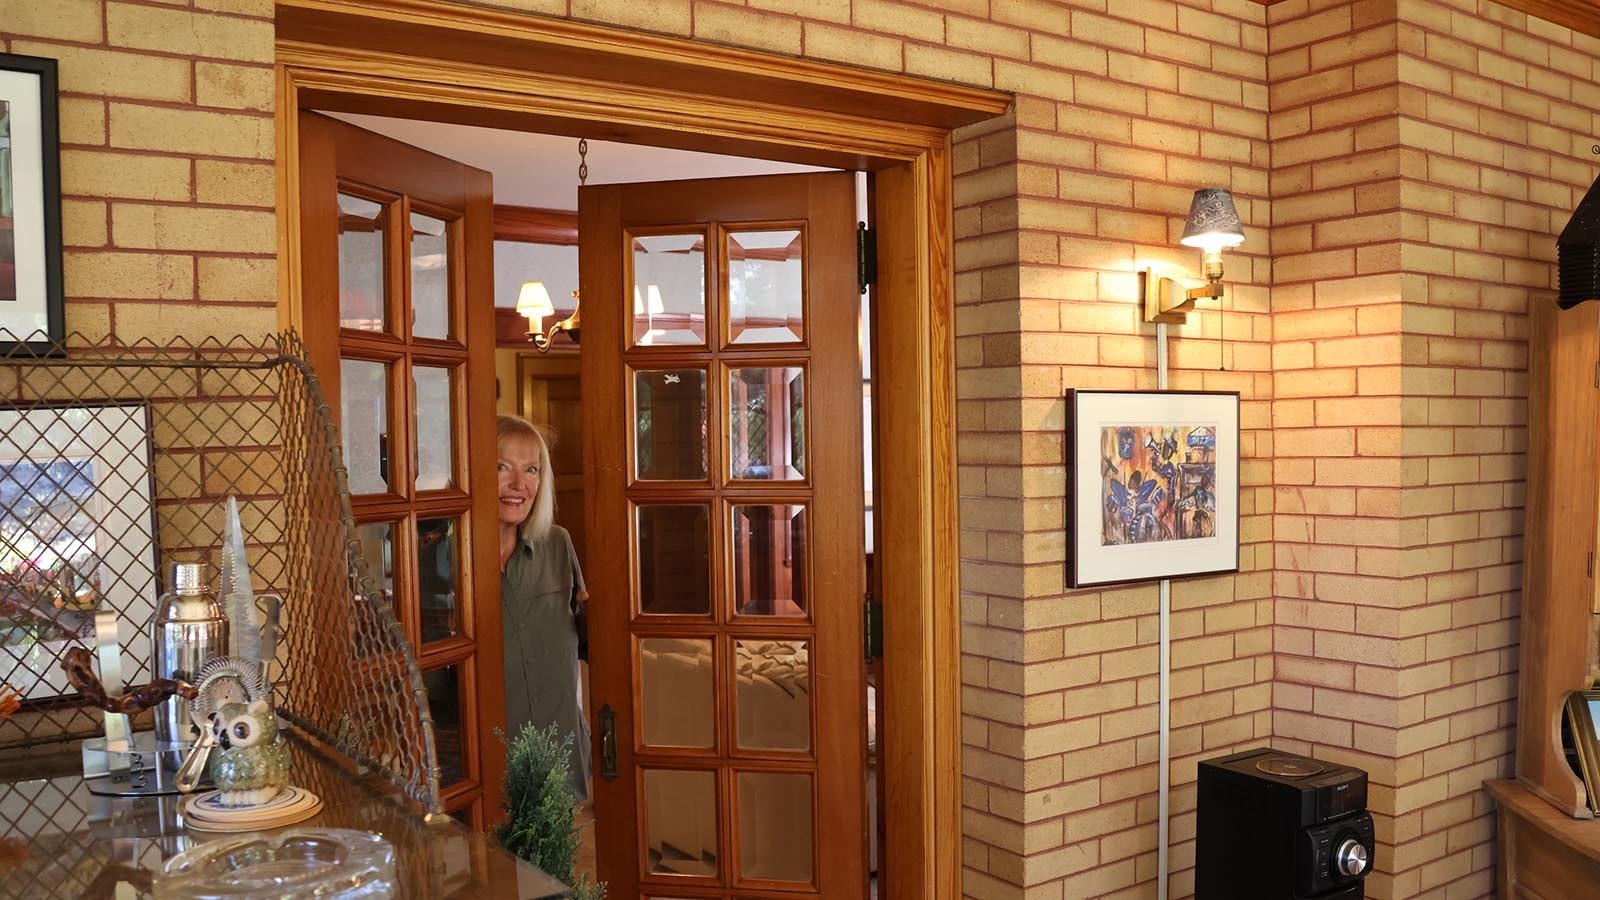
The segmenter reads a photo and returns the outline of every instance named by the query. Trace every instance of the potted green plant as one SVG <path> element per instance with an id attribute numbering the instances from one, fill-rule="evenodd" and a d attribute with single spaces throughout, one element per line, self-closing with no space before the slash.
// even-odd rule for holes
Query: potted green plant
<path id="1" fill-rule="evenodd" d="M 592 881 L 587 874 L 575 881 L 575 857 L 579 844 L 578 830 L 575 826 L 573 808 L 576 798 L 569 782 L 572 740 L 570 734 L 558 739 L 554 723 L 542 730 L 529 725 L 507 743 L 506 820 L 496 831 L 496 837 L 505 849 L 572 887 L 570 896 L 576 900 L 604 900 L 605 884 Z"/>

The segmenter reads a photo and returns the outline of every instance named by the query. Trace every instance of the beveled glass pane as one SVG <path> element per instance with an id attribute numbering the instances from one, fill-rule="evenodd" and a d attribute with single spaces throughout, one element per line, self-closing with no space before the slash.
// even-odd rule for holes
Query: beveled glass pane
<path id="1" fill-rule="evenodd" d="M 715 705 L 712 642 L 709 638 L 644 638 L 639 641 L 639 668 L 642 699 L 643 741 L 647 746 L 708 748 L 715 746 Z"/>
<path id="2" fill-rule="evenodd" d="M 707 430 L 706 371 L 701 369 L 635 371 L 635 476 L 642 480 L 704 480 L 707 475 Z"/>
<path id="3" fill-rule="evenodd" d="M 420 639 L 425 643 L 450 637 L 460 633 L 459 595 L 460 591 L 459 530 L 456 518 L 419 519 L 417 523 L 418 535 L 417 551 L 418 565 L 417 579 L 419 602 Z"/>
<path id="4" fill-rule="evenodd" d="M 411 245 L 411 285 L 413 320 L 412 332 L 415 337 L 444 339 L 450 336 L 449 320 L 450 302 L 449 292 L 451 261 L 449 254 L 449 222 L 414 211 L 411 215 L 412 240 Z"/>
<path id="5" fill-rule="evenodd" d="M 637 509 L 640 611 L 646 614 L 709 615 L 711 609 L 709 545 L 710 509 L 705 505 L 644 505 Z"/>
<path id="6" fill-rule="evenodd" d="M 633 344 L 638 345 L 705 345 L 705 242 L 703 233 L 671 235 L 633 236 L 633 282 L 630 287 L 633 304 Z"/>
<path id="7" fill-rule="evenodd" d="M 385 299 L 386 275 L 385 259 L 387 208 L 384 204 L 341 192 L 338 196 L 339 296 L 340 324 L 344 328 L 383 332 L 388 329 L 387 310 Z"/>
<path id="8" fill-rule="evenodd" d="M 414 366 L 413 373 L 416 394 L 417 452 L 415 486 L 419 490 L 436 490 L 453 486 L 454 395 L 452 388 L 453 368 Z"/>
<path id="9" fill-rule="evenodd" d="M 388 492 L 388 455 L 390 444 L 388 437 L 388 363 L 341 358 L 340 372 L 341 438 L 344 464 L 347 470 L 349 492 L 353 494 L 373 494 Z"/>
<path id="10" fill-rule="evenodd" d="M 424 672 L 422 676 L 433 718 L 441 787 L 465 780 L 466 774 L 463 738 L 461 684 L 457 665 L 451 665 Z"/>
<path id="11" fill-rule="evenodd" d="M 732 232 L 727 235 L 729 294 L 728 336 L 731 344 L 764 343 L 793 343 L 803 340 L 803 241 L 800 229 L 769 231 Z"/>
<path id="12" fill-rule="evenodd" d="M 809 673 L 809 643 L 804 640 L 742 640 L 735 640 L 736 708 L 738 747 L 746 749 L 805 751 L 811 748 L 811 701 Z"/>
<path id="13" fill-rule="evenodd" d="M 369 573 L 380 587 L 383 599 L 394 611 L 394 590 L 393 545 L 394 523 L 388 522 L 359 524 L 356 529 L 362 548 L 362 555 L 366 562 Z"/>
<path id="14" fill-rule="evenodd" d="M 800 367 L 756 368 L 730 368 L 729 399 L 729 451 L 730 477 L 737 479 L 772 480 L 804 479 L 804 374 Z"/>
<path id="15" fill-rule="evenodd" d="M 813 874 L 812 777 L 808 774 L 751 772 L 740 772 L 737 777 L 740 850 L 739 871 L 746 879 L 810 882 Z"/>
<path id="16" fill-rule="evenodd" d="M 733 592 L 736 612 L 741 615 L 806 616 L 809 603 L 806 590 L 807 564 L 806 508 L 800 505 L 750 505 L 733 507 L 731 542 L 734 576 Z"/>
<path id="17" fill-rule="evenodd" d="M 717 816 L 716 778 L 712 771 L 646 769 L 642 772 L 645 806 L 645 831 L 648 873 L 702 876 L 716 876 L 718 871 Z"/>

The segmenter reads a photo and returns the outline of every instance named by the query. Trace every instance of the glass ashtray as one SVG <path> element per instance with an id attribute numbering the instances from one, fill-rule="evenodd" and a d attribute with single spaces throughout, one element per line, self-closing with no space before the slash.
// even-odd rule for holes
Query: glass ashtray
<path id="1" fill-rule="evenodd" d="M 212 840 L 167 859 L 154 886 L 157 900 L 262 900 L 266 898 L 388 898 L 395 893 L 395 853 L 391 844 L 378 834 L 348 829 L 299 828 L 272 835 L 248 834 Z"/>

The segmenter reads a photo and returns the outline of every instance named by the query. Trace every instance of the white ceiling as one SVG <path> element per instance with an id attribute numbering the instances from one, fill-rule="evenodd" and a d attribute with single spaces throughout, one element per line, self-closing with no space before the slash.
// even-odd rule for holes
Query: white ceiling
<path id="1" fill-rule="evenodd" d="M 421 121 L 343 113 L 327 113 L 333 117 L 490 172 L 494 178 L 496 203 L 567 210 L 576 210 L 579 156 L 575 138 Z M 822 171 L 817 167 L 755 159 L 592 140 L 588 144 L 589 184 L 600 184 L 813 171 Z"/>

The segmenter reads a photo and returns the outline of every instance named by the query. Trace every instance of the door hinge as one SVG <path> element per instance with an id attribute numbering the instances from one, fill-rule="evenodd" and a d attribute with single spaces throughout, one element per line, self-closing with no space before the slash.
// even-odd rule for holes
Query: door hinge
<path id="1" fill-rule="evenodd" d="M 875 231 L 867 227 L 866 223 L 858 221 L 857 240 L 858 264 L 858 286 L 860 293 L 865 294 L 868 286 L 877 282 L 877 260 Z"/>
<path id="2" fill-rule="evenodd" d="M 1597 362 L 1595 368 L 1594 383 L 1595 387 L 1600 388 L 1600 362 Z"/>
<path id="3" fill-rule="evenodd" d="M 1591 578 L 1594 576 L 1594 552 L 1590 551 L 1587 555 L 1586 564 L 1586 575 Z"/>
<path id="4" fill-rule="evenodd" d="M 882 604 L 874 599 L 868 592 L 864 597 L 863 613 L 864 617 L 864 655 L 867 662 L 871 663 L 881 657 L 883 652 L 882 637 Z"/>

